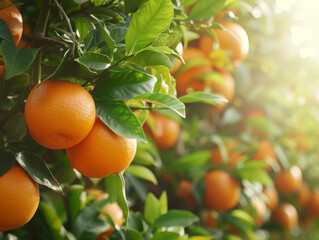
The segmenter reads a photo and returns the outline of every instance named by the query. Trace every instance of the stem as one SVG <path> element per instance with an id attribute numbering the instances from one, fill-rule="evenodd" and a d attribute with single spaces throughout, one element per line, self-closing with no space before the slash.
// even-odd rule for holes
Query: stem
<path id="1" fill-rule="evenodd" d="M 55 0 L 54 1 L 56 4 L 61 14 L 62 14 L 66 21 L 69 29 L 71 33 L 72 37 L 72 40 L 73 42 L 71 55 L 74 59 L 76 45 L 78 44 L 78 43 L 75 37 L 75 34 L 71 25 L 70 19 L 69 18 L 62 7 L 61 6 L 58 2 L 59 1 Z"/>
<path id="2" fill-rule="evenodd" d="M 45 34 L 46 29 L 50 13 L 50 8 L 51 0 L 44 0 L 41 6 L 40 12 L 37 21 L 34 31 L 33 36 L 32 47 L 40 47 L 38 46 L 34 46 L 36 45 L 36 41 L 35 40 L 38 36 L 43 37 Z M 31 85 L 35 85 L 41 82 L 41 72 L 42 74 L 41 67 L 42 55 L 42 51 L 41 48 L 37 56 L 34 61 L 32 69 L 31 78 Z"/>

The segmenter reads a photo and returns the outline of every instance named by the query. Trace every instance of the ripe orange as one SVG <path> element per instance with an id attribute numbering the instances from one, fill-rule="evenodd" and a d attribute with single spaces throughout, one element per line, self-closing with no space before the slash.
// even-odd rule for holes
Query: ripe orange
<path id="1" fill-rule="evenodd" d="M 298 225 L 298 214 L 294 206 L 288 203 L 282 203 L 276 208 L 274 212 L 273 211 L 275 221 L 280 225 L 286 229 L 289 230 Z"/>
<path id="2" fill-rule="evenodd" d="M 204 224 L 207 228 L 213 229 L 217 229 L 218 227 L 218 216 L 216 212 L 209 211 L 205 210 L 202 215 Z"/>
<path id="3" fill-rule="evenodd" d="M 306 184 L 308 183 L 302 182 L 302 186 L 301 187 L 297 193 L 297 202 L 300 207 L 304 207 L 309 204 L 308 203 L 311 197 L 311 191 L 308 185 Z"/>
<path id="4" fill-rule="evenodd" d="M 315 191 L 316 192 L 312 192 L 309 200 L 307 205 L 307 209 L 308 213 L 312 216 L 318 217 L 319 215 L 319 192 Z"/>
<path id="5" fill-rule="evenodd" d="M 18 9 L 13 5 L 9 7 L 6 6 L 8 5 L 2 5 L 0 8 L 0 19 L 4 20 L 7 24 L 10 30 L 14 40 L 14 41 L 17 46 L 21 38 L 23 30 L 23 20 L 21 15 Z M 11 1 L 7 0 L 0 0 L 0 3 L 11 3 Z"/>
<path id="6" fill-rule="evenodd" d="M 6 231 L 17 228 L 29 222 L 35 213 L 38 207 L 40 198 L 39 195 L 39 191 L 37 183 L 18 165 L 14 165 L 10 170 L 0 177 L 0 231 Z"/>
<path id="7" fill-rule="evenodd" d="M 122 226 L 124 221 L 123 212 L 118 203 L 114 202 L 112 203 L 107 203 L 103 209 L 103 212 L 109 214 L 114 223 L 115 223 L 121 227 Z M 88 189 L 85 191 L 89 194 L 96 195 L 96 200 L 101 200 L 106 197 L 107 193 L 100 191 L 102 190 L 94 189 Z M 114 230 L 113 226 L 109 226 L 111 227 L 106 231 L 99 234 L 95 239 L 96 240 L 102 240 L 107 239 L 104 237 L 110 237 L 111 234 Z M 106 217 L 102 214 L 100 214 L 101 219 Z"/>
<path id="8" fill-rule="evenodd" d="M 245 30 L 238 24 L 234 22 L 226 21 L 228 22 L 221 22 L 222 26 L 227 30 L 219 29 L 213 29 L 219 41 L 220 48 L 226 51 L 229 51 L 231 55 L 231 59 L 234 63 L 235 66 L 238 66 L 241 62 L 245 60 L 248 54 L 249 48 L 249 42 L 247 34 Z M 208 56 L 213 50 L 214 43 L 214 39 L 210 36 L 206 35 L 202 35 L 199 40 L 199 48 Z"/>
<path id="9" fill-rule="evenodd" d="M 256 196 L 255 196 L 251 198 L 251 203 L 255 210 L 256 211 L 254 215 L 255 222 L 257 226 L 261 226 L 264 222 L 264 216 L 265 216 L 267 212 L 267 208 L 265 204 L 261 199 Z"/>
<path id="10" fill-rule="evenodd" d="M 271 187 L 266 187 L 265 189 L 264 187 L 263 193 L 266 197 L 267 199 L 266 203 L 266 207 L 271 211 L 272 211 L 277 207 L 278 203 L 278 194 L 275 188 Z"/>
<path id="11" fill-rule="evenodd" d="M 154 120 L 155 127 L 155 131 L 153 132 L 151 128 L 146 124 L 148 123 L 144 124 L 143 128 L 146 134 L 150 136 L 154 141 L 157 146 L 160 150 L 165 150 L 170 148 L 174 146 L 176 143 L 178 139 L 180 132 L 180 126 L 178 123 L 171 119 L 163 115 L 153 111 L 148 112 L 151 114 Z"/>
<path id="12" fill-rule="evenodd" d="M 218 170 L 212 170 L 214 171 L 207 172 L 205 176 L 206 189 L 204 199 L 204 204 L 208 207 L 215 210 L 220 211 L 226 211 L 231 209 L 237 205 L 239 200 L 241 189 L 240 185 L 234 178 L 224 171 Z"/>
<path id="13" fill-rule="evenodd" d="M 122 172 L 132 161 L 135 155 L 137 144 L 136 139 L 129 139 L 119 136 L 113 132 L 98 118 L 96 118 L 93 128 L 83 141 L 73 147 L 66 149 L 67 156 L 73 167 L 82 174 L 88 177 L 95 178 L 100 178 L 105 177 L 111 174 Z"/>
<path id="14" fill-rule="evenodd" d="M 92 128 L 95 120 L 95 104 L 90 94 L 82 87 L 78 84 L 62 80 L 46 80 L 33 88 L 28 97 L 25 107 L 25 119 L 30 134 L 35 141 L 47 148 L 54 149 L 62 149 L 71 147 L 77 144 L 85 138 Z"/>
<path id="15" fill-rule="evenodd" d="M 293 166 L 288 170 L 286 170 L 281 172 L 276 175 L 275 180 L 275 184 L 276 188 L 280 193 L 285 194 L 290 194 L 296 192 L 301 188 L 302 184 L 302 173 L 299 167 L 297 166 Z"/>
<path id="16" fill-rule="evenodd" d="M 229 160 L 227 167 L 228 170 L 232 170 L 241 156 L 242 156 L 242 152 L 236 151 L 234 153 L 234 149 L 240 145 L 240 142 L 238 141 L 230 141 L 225 144 Z M 213 166 L 217 166 L 221 164 L 223 160 L 220 148 L 216 148 L 212 151 L 211 160 Z"/>
<path id="17" fill-rule="evenodd" d="M 257 161 L 263 161 L 269 159 L 273 160 L 277 160 L 277 156 L 271 144 L 268 140 L 260 140 L 258 144 L 258 146 L 257 150 L 254 155 L 253 154 L 252 160 Z M 265 167 L 266 170 L 270 170 L 271 168 L 270 164 L 269 166 Z"/>
<path id="18" fill-rule="evenodd" d="M 193 194 L 193 189 L 191 181 L 184 179 L 179 182 L 177 190 L 177 195 L 183 199 L 185 203 L 189 208 L 193 208 L 196 206 L 196 202 L 195 198 Z"/>

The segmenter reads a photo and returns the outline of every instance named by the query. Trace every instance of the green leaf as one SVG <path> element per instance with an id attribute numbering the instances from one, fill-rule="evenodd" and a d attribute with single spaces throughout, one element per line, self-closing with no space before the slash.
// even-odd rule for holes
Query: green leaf
<path id="1" fill-rule="evenodd" d="M 158 217 L 154 223 L 154 226 L 157 227 L 167 227 L 178 226 L 187 227 L 200 220 L 199 219 L 199 218 L 191 212 L 182 210 L 170 210 L 165 214 Z"/>
<path id="2" fill-rule="evenodd" d="M 68 57 L 70 56 L 71 52 L 71 51 L 69 48 L 64 54 L 63 58 L 62 59 L 59 63 L 55 70 L 41 81 L 44 81 L 50 79 L 56 74 L 60 72 L 67 63 Z"/>
<path id="3" fill-rule="evenodd" d="M 159 232 L 155 233 L 153 237 L 152 236 L 151 240 L 180 240 L 181 235 L 175 232 L 170 232 L 166 231 L 164 232 Z"/>
<path id="4" fill-rule="evenodd" d="M 135 56 L 129 59 L 131 61 L 143 66 L 147 66 L 162 65 L 168 68 L 168 69 L 172 69 L 173 67 L 173 65 L 169 57 L 165 54 L 157 51 L 147 50 L 139 53 Z"/>
<path id="5" fill-rule="evenodd" d="M 153 41 L 157 39 L 159 35 L 167 29 L 170 25 L 172 21 L 174 13 L 172 4 L 170 0 L 150 0 L 145 3 L 134 13 L 127 32 L 125 40 L 126 48 L 126 54 L 130 55 L 150 45 Z"/>
<path id="6" fill-rule="evenodd" d="M 16 76 L 10 79 L 10 81 L 5 81 L 4 90 L 4 95 L 6 96 L 13 93 L 17 90 L 21 89 L 25 89 L 29 84 L 29 75 L 24 73 L 23 74 Z"/>
<path id="7" fill-rule="evenodd" d="M 83 211 L 79 213 L 72 227 L 71 231 L 77 239 L 81 240 L 90 239 L 94 239 L 97 235 L 97 234 L 105 231 L 108 230 L 109 226 L 108 222 L 104 219 L 98 217 L 100 213 L 98 209 L 102 209 L 105 206 L 108 201 L 108 199 L 103 199 L 103 200 L 95 202 L 86 207 L 85 207 Z"/>
<path id="8" fill-rule="evenodd" d="M 147 168 L 143 166 L 135 165 L 131 165 L 127 167 L 125 171 L 127 173 L 129 173 L 137 177 L 151 182 L 156 185 L 158 183 L 156 178 L 154 174 Z"/>
<path id="9" fill-rule="evenodd" d="M 258 129 L 261 132 L 267 135 L 277 135 L 281 134 L 282 131 L 280 129 L 275 123 L 268 119 L 263 117 L 249 117 L 246 121 L 247 126 L 249 127 Z"/>
<path id="10" fill-rule="evenodd" d="M 103 39 L 110 49 L 112 56 L 113 56 L 114 49 L 115 45 L 115 42 L 110 35 L 110 33 L 106 26 L 104 22 L 98 19 L 98 18 L 91 14 L 90 16 L 97 22 L 101 30 Z"/>
<path id="11" fill-rule="evenodd" d="M 270 185 L 273 183 L 272 180 L 266 171 L 261 169 L 257 169 L 253 170 L 249 169 L 237 169 L 233 172 L 236 174 L 241 178 L 253 182 L 258 182 L 264 185 Z"/>
<path id="12" fill-rule="evenodd" d="M 168 210 L 167 194 L 165 190 L 164 193 L 163 191 L 159 199 L 160 207 L 160 213 L 162 214 L 166 214 Z"/>
<path id="13" fill-rule="evenodd" d="M 138 148 L 136 152 L 136 154 L 133 161 L 134 163 L 143 165 L 148 166 L 157 166 L 157 163 L 154 157 L 149 152 Z"/>
<path id="14" fill-rule="evenodd" d="M 124 102 L 120 101 L 99 100 L 95 102 L 96 106 L 96 115 L 115 133 L 120 136 L 131 139 L 133 138 L 141 141 L 148 142 L 143 131 L 142 127 L 140 123 L 134 114 L 130 109 Z"/>
<path id="15" fill-rule="evenodd" d="M 105 192 L 107 192 L 109 197 L 109 201 L 111 202 L 115 202 L 117 199 L 118 191 L 119 189 L 117 183 L 117 177 L 115 173 L 104 178 Z"/>
<path id="16" fill-rule="evenodd" d="M 8 151 L 0 151 L 0 160 L 1 158 L 0 165 L 0 177 L 10 170 L 12 168 L 16 161 L 15 162 L 15 157 L 13 153 Z"/>
<path id="17" fill-rule="evenodd" d="M 9 79 L 22 73 L 26 71 L 34 60 L 39 50 L 40 49 L 23 49 L 18 48 L 13 44 L 9 42 L 5 41 L 2 41 L 0 47 L 4 60 L 6 68 L 6 72 L 5 75 L 6 79 Z"/>
<path id="18" fill-rule="evenodd" d="M 161 209 L 159 200 L 157 199 L 153 193 L 148 193 L 145 203 L 144 208 L 144 216 L 145 220 L 151 224 L 153 224 L 157 218 L 161 215 Z"/>
<path id="19" fill-rule="evenodd" d="M 123 173 L 118 173 L 120 174 L 116 174 L 117 179 L 118 191 L 118 197 L 117 195 L 118 202 L 123 212 L 125 223 L 125 227 L 127 227 L 128 219 L 129 210 L 126 197 L 125 190 L 125 183 L 123 175 Z"/>
<path id="20" fill-rule="evenodd" d="M 59 191 L 63 191 L 61 187 L 48 168 L 45 163 L 43 159 L 42 159 L 38 156 L 28 152 L 20 152 L 16 155 L 16 159 L 19 163 L 29 174 L 34 181 L 49 188 L 53 190 Z"/>
<path id="21" fill-rule="evenodd" d="M 116 20 L 118 21 L 122 21 L 124 20 L 122 16 L 120 14 L 113 10 L 107 7 L 94 6 L 87 9 L 87 12 L 94 15 L 98 15 L 101 19 L 106 18 L 104 19 L 111 17 Z M 106 2 L 104 1 L 102 0 L 102 2 Z"/>
<path id="22" fill-rule="evenodd" d="M 224 97 L 223 96 L 210 93 L 194 91 L 180 97 L 179 100 L 184 103 L 189 103 L 200 102 L 214 105 L 218 105 L 222 103 L 228 102 L 228 100 Z"/>
<path id="23" fill-rule="evenodd" d="M 71 224 L 72 226 L 78 214 L 82 208 L 85 204 L 85 200 L 83 197 L 83 193 L 84 187 L 81 185 L 72 185 L 70 190 L 71 190 L 69 201 L 70 213 L 70 218 Z"/>
<path id="24" fill-rule="evenodd" d="M 7 141 L 10 143 L 15 142 L 19 142 L 26 136 L 27 132 L 27 127 L 26 127 L 24 115 L 15 115 L 8 121 L 6 123 L 4 127 L 5 130 L 7 135 Z"/>
<path id="25" fill-rule="evenodd" d="M 96 53 L 90 52 L 86 52 L 88 53 L 84 53 L 83 55 L 76 59 L 74 60 L 83 64 L 89 68 L 90 69 L 97 71 L 105 70 L 106 69 L 111 65 L 110 63 L 110 59 L 107 55 Z"/>
<path id="26" fill-rule="evenodd" d="M 5 40 L 12 44 L 16 44 L 14 42 L 14 40 L 6 22 L 2 19 L 0 19 L 0 38 Z"/>
<path id="27" fill-rule="evenodd" d="M 85 38 L 87 35 L 90 29 L 90 26 L 88 22 L 85 18 L 77 18 L 75 24 L 76 28 L 76 32 L 79 37 L 79 43 L 82 43 Z"/>
<path id="28" fill-rule="evenodd" d="M 225 0 L 201 0 L 193 7 L 188 17 L 188 19 L 192 20 L 199 19 L 204 19 L 209 18 L 215 15 L 225 8 Z"/>
<path id="29" fill-rule="evenodd" d="M 160 93 L 147 93 L 135 97 L 134 99 L 139 99 L 137 100 L 145 101 L 164 106 L 172 110 L 178 114 L 182 117 L 185 118 L 186 114 L 185 113 L 185 106 L 181 101 L 174 97 L 173 96 Z"/>
<path id="30" fill-rule="evenodd" d="M 209 150 L 205 151 L 200 151 L 191 153 L 190 155 L 184 156 L 176 160 L 169 165 L 168 166 L 168 170 L 172 171 L 176 171 L 191 170 L 202 166 L 209 162 L 211 155 L 211 151 L 207 151 Z"/>
<path id="31" fill-rule="evenodd" d="M 134 0 L 136 1 L 128 0 L 124 0 L 124 7 L 126 15 L 128 13 L 134 12 L 141 4 L 142 3 L 146 1 L 147 0 Z"/>
<path id="32" fill-rule="evenodd" d="M 114 99 L 126 101 L 131 99 L 141 94 L 148 93 L 152 92 L 157 79 L 153 76 L 144 72 L 140 71 L 136 69 L 126 69 L 123 71 L 111 71 L 103 80 L 98 83 L 93 91 L 93 95 L 100 98 L 109 99 L 109 98 Z"/>

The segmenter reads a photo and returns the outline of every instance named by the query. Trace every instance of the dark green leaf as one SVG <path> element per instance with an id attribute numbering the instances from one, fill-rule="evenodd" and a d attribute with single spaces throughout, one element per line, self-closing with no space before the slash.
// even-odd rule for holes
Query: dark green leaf
<path id="1" fill-rule="evenodd" d="M 104 98 L 108 99 L 111 98 L 125 101 L 133 98 L 141 94 L 148 93 L 152 92 L 157 79 L 153 76 L 144 72 L 134 69 L 130 69 L 123 71 L 111 71 L 110 75 L 106 76 L 105 80 L 99 82 L 93 91 L 93 95 L 100 98 Z"/>
<path id="2" fill-rule="evenodd" d="M 171 210 L 166 213 L 166 214 L 159 216 L 156 220 L 154 224 L 155 227 L 167 227 L 178 226 L 187 227 L 198 221 L 199 219 L 197 216 L 192 213 L 188 211 L 180 210 Z"/>
<path id="3" fill-rule="evenodd" d="M 179 234 L 175 232 L 158 232 L 154 234 L 154 236 L 150 239 L 153 240 L 180 240 L 180 234 Z"/>
<path id="4" fill-rule="evenodd" d="M 173 8 L 172 4 L 170 0 L 150 0 L 144 4 L 134 13 L 127 32 L 125 40 L 126 46 L 126 51 L 128 56 L 150 45 L 153 41 L 157 39 L 159 35 L 167 29 L 170 25 L 174 15 Z"/>
<path id="5" fill-rule="evenodd" d="M 5 81 L 5 94 L 7 95 L 14 92 L 14 91 L 25 88 L 29 85 L 29 75 L 24 73 L 23 74 L 16 76 L 10 79 L 10 81 Z"/>
<path id="6" fill-rule="evenodd" d="M 14 40 L 6 22 L 2 19 L 0 19 L 0 38 L 1 38 L 9 42 L 10 43 L 14 44 Z"/>
<path id="7" fill-rule="evenodd" d="M 88 22 L 85 18 L 77 18 L 75 24 L 78 36 L 79 36 L 79 43 L 82 43 L 85 38 L 87 35 L 90 29 L 90 26 Z"/>
<path id="8" fill-rule="evenodd" d="M 99 71 L 107 69 L 110 65 L 110 59 L 107 55 L 96 53 L 90 52 L 86 52 L 88 53 L 84 53 L 83 55 L 76 59 L 74 60 L 83 64 L 89 68 L 90 69 L 94 70 Z"/>
<path id="9" fill-rule="evenodd" d="M 83 199 L 83 193 L 84 187 L 81 185 L 72 185 L 71 187 L 71 191 L 69 201 L 70 205 L 70 212 L 71 224 L 73 225 L 74 222 L 77 216 L 81 209 L 81 208 L 85 203 L 85 199 Z"/>
<path id="10" fill-rule="evenodd" d="M 228 102 L 228 100 L 224 97 L 220 95 L 212 94 L 213 93 L 200 92 L 194 91 L 180 97 L 179 100 L 184 103 L 188 103 L 201 102 L 214 105 L 218 105 L 222 103 Z"/>
<path id="11" fill-rule="evenodd" d="M 51 189 L 54 190 L 62 191 L 61 187 L 50 171 L 47 167 L 43 159 L 42 159 L 38 156 L 28 152 L 21 152 L 16 155 L 16 159 L 19 163 L 29 174 L 33 180 L 42 185 L 46 186 Z"/>
<path id="12" fill-rule="evenodd" d="M 151 182 L 156 185 L 157 184 L 157 180 L 154 174 L 147 168 L 143 166 L 135 165 L 131 165 L 126 168 L 125 173 L 129 173 L 137 177 Z"/>
<path id="13" fill-rule="evenodd" d="M 8 121 L 6 123 L 4 127 L 5 130 L 7 135 L 7 141 L 11 143 L 12 142 L 19 142 L 26 136 L 27 132 L 27 127 L 26 127 L 24 115 L 15 115 Z"/>
<path id="14" fill-rule="evenodd" d="M 15 162 L 15 158 L 14 154 L 8 151 L 0 151 L 0 177 L 10 170 L 12 168 L 16 161 Z"/>
<path id="15" fill-rule="evenodd" d="M 176 170 L 180 171 L 187 170 L 192 170 L 192 169 L 200 167 L 206 164 L 210 159 L 211 155 L 211 151 L 207 151 L 202 151 L 194 152 L 189 155 L 182 157 L 176 160 L 169 165 L 168 164 L 168 169 L 171 171 L 176 171 Z"/>
<path id="16" fill-rule="evenodd" d="M 116 175 L 117 177 L 118 193 L 118 197 L 117 195 L 118 202 L 123 212 L 125 223 L 125 227 L 127 226 L 129 210 L 126 197 L 125 190 L 125 181 L 123 175 L 123 173 L 120 173 Z"/>
<path id="17" fill-rule="evenodd" d="M 172 110 L 178 114 L 182 117 L 185 118 L 185 106 L 181 101 L 174 97 L 173 96 L 160 93 L 147 93 L 135 97 L 135 99 L 142 100 L 140 101 L 145 101 L 164 106 Z"/>
<path id="18" fill-rule="evenodd" d="M 120 101 L 97 100 L 96 103 L 96 115 L 116 134 L 126 138 L 134 138 L 142 141 L 147 142 L 144 132 L 140 123 L 134 114 L 130 109 L 124 102 Z"/>
<path id="19" fill-rule="evenodd" d="M 192 20 L 197 19 L 204 19 L 209 18 L 215 15 L 225 8 L 225 0 L 201 0 L 193 7 L 190 13 L 188 18 Z"/>
<path id="20" fill-rule="evenodd" d="M 142 3 L 146 1 L 147 0 L 134 0 L 136 1 L 128 0 L 124 0 L 124 6 L 126 15 L 128 13 L 129 13 L 133 12 L 138 9 L 138 8 L 141 4 Z"/>
<path id="21" fill-rule="evenodd" d="M 0 46 L 1 50 L 4 60 L 6 68 L 6 72 L 5 75 L 6 79 L 9 79 L 26 71 L 34 60 L 39 50 L 40 49 L 23 49 L 18 48 L 13 44 L 9 42 L 5 41 L 2 41 Z"/>
<path id="22" fill-rule="evenodd" d="M 143 233 L 141 233 L 134 229 L 127 229 L 126 232 L 128 233 L 132 240 L 144 240 L 144 238 L 142 234 Z"/>

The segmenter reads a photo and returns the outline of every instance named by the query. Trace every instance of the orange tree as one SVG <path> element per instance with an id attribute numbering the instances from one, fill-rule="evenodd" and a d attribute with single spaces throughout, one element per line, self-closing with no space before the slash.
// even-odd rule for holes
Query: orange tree
<path id="1" fill-rule="evenodd" d="M 316 223 L 319 210 L 317 178 L 318 149 L 315 130 L 317 122 L 315 105 L 318 101 L 316 80 L 310 80 L 306 85 L 300 78 L 314 79 L 316 66 L 304 60 L 297 65 L 282 51 L 286 34 L 282 19 L 290 16 L 271 14 L 271 6 L 275 1 L 209 0 L 119 0 L 53 0 L 29 1 L 0 1 L 0 205 L 0 239 L 154 239 L 298 239 L 308 239 L 317 237 Z M 28 45 L 19 44 L 21 35 Z M 13 11 L 16 19 L 7 19 Z"/>

